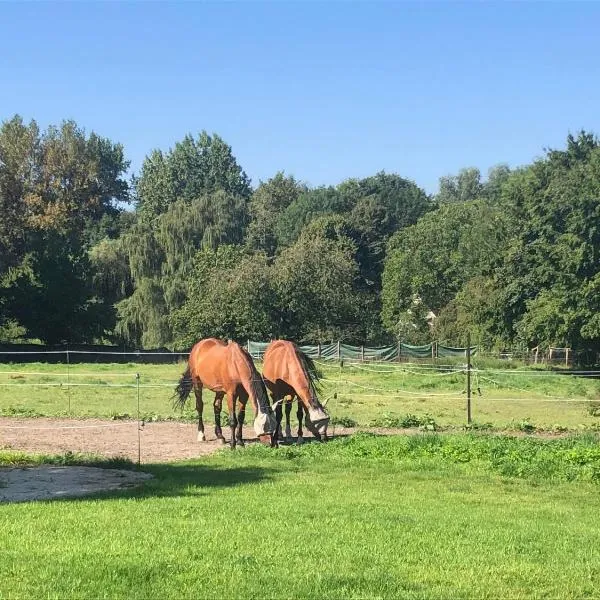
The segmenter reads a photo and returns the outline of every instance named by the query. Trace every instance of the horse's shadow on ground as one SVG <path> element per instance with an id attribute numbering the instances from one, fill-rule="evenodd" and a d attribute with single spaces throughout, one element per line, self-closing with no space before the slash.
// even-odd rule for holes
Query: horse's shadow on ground
<path id="1" fill-rule="evenodd" d="M 76 465 L 63 466 L 57 465 L 48 465 L 54 472 L 52 476 L 60 481 L 60 473 L 76 466 L 100 467 L 98 472 L 115 468 L 119 468 L 123 479 L 121 487 L 79 495 L 79 490 L 74 491 L 72 480 L 63 487 L 60 482 L 46 497 L 32 497 L 28 499 L 23 496 L 13 499 L 3 498 L 0 504 L 31 502 L 39 503 L 105 501 L 128 498 L 143 499 L 167 497 L 196 497 L 208 495 L 216 488 L 228 488 L 271 481 L 280 470 L 275 468 L 230 465 L 216 466 L 196 463 L 189 461 L 185 463 L 161 463 L 136 465 L 132 463 L 115 465 L 83 462 Z M 127 481 L 127 472 L 137 472 L 151 475 L 149 479 Z M 39 487 L 33 484 L 35 494 L 43 493 L 44 483 L 40 481 Z M 16 467 L 24 472 L 30 470 L 26 467 Z M 35 468 L 44 466 L 39 464 Z"/>
<path id="2" fill-rule="evenodd" d="M 213 489 L 233 487 L 272 481 L 279 475 L 289 471 L 289 465 L 287 461 L 279 468 L 275 466 L 236 466 L 234 462 L 221 465 L 203 464 L 204 457 L 171 463 L 153 463 L 138 465 L 125 461 L 102 463 L 91 463 L 81 462 L 78 466 L 93 466 L 107 468 L 112 468 L 149 473 L 153 477 L 142 482 L 115 489 L 80 496 L 64 495 L 30 501 L 38 503 L 68 502 L 93 500 L 97 501 L 130 498 L 140 499 L 168 497 L 197 497 L 210 494 Z M 301 445 L 297 445 L 297 438 L 278 440 L 280 448 L 301 447 L 305 445 L 323 443 L 311 437 L 306 437 Z M 347 434 L 339 434 L 335 437 L 346 437 Z M 244 450 L 233 450 L 231 455 Z M 277 453 L 278 448 L 273 448 L 272 452 Z"/>

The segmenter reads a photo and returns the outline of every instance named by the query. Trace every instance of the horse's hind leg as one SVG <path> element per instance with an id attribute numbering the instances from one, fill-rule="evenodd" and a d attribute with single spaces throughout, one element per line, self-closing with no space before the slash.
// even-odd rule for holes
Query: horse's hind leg
<path id="1" fill-rule="evenodd" d="M 194 391 L 196 399 L 196 409 L 198 413 L 198 428 L 197 441 L 207 441 L 204 433 L 203 416 L 202 418 L 203 411 L 202 388 L 202 384 L 196 384 L 194 387 Z"/>
<path id="2" fill-rule="evenodd" d="M 290 418 L 293 400 L 294 400 L 294 395 L 289 400 L 285 402 L 285 417 L 286 421 L 285 434 L 286 440 L 290 441 L 292 437 L 291 430 Z"/>
<path id="3" fill-rule="evenodd" d="M 222 442 L 220 443 L 225 443 L 225 439 L 222 433 L 221 423 L 221 419 L 222 401 L 224 396 L 224 392 L 216 392 L 214 403 L 215 431 L 216 438 Z"/>

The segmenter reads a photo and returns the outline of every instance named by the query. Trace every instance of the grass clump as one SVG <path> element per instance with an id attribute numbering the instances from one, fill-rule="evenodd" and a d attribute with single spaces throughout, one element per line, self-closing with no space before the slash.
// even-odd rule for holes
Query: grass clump
<path id="1" fill-rule="evenodd" d="M 304 446 L 291 446 L 279 449 L 276 454 L 284 459 L 319 461 L 343 460 L 350 463 L 359 460 L 390 462 L 404 465 L 414 460 L 451 464 L 468 464 L 479 470 L 504 476 L 546 481 L 575 481 L 600 483 L 600 435 L 591 433 L 583 434 L 557 439 L 517 438 L 513 436 L 489 435 L 474 433 L 451 434 L 425 433 L 413 436 L 394 436 L 378 435 L 364 432 L 345 438 L 340 438 L 326 444 L 311 443 Z M 262 456 L 270 455 L 271 450 L 260 446 L 253 446 L 244 452 Z"/>
<path id="2" fill-rule="evenodd" d="M 0 467 L 21 467 L 46 465 L 69 466 L 90 466 L 110 468 L 134 468 L 135 466 L 131 460 L 123 457 L 113 457 L 109 458 L 87 453 L 76 453 L 68 451 L 62 454 L 29 454 L 24 452 L 7 449 L 0 449 Z"/>
<path id="3" fill-rule="evenodd" d="M 397 428 L 418 428 L 430 431 L 434 431 L 439 428 L 433 416 L 426 414 L 422 416 L 418 416 L 410 413 L 403 416 L 395 415 L 392 413 L 383 413 L 382 416 L 371 421 L 370 426 L 375 427 L 388 428 L 392 429 Z"/>

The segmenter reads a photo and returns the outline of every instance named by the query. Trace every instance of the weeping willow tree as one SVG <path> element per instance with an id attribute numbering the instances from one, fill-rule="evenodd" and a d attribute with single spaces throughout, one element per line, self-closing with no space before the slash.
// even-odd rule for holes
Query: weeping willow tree
<path id="1" fill-rule="evenodd" d="M 117 303 L 118 319 L 116 333 L 124 341 L 132 345 L 147 347 L 173 346 L 172 328 L 169 323 L 169 315 L 182 306 L 187 298 L 194 257 L 199 249 L 214 249 L 223 244 L 237 244 L 242 241 L 248 220 L 247 202 L 245 198 L 220 190 L 200 196 L 197 200 L 188 201 L 183 198 L 171 204 L 165 213 L 159 215 L 151 221 L 141 220 L 118 241 L 126 258 L 134 287 L 133 293 Z"/>

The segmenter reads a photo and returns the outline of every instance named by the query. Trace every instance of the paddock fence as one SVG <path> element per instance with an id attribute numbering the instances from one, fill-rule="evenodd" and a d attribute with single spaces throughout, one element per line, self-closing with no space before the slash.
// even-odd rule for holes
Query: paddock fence
<path id="1" fill-rule="evenodd" d="M 381 359 L 382 355 L 394 356 L 392 348 L 366 349 L 335 344 L 308 348 L 321 372 L 321 398 L 332 418 L 329 432 L 335 435 L 342 427 L 415 428 L 430 430 L 451 427 L 515 429 L 527 434 L 542 429 L 546 431 L 600 430 L 600 371 L 553 369 L 541 364 L 531 367 L 493 368 L 478 365 L 477 349 L 472 350 L 473 362 L 462 359 L 465 349 L 453 348 L 452 361 L 443 358 Z M 50 350 L 29 349 L 16 352 L 12 349 L 0 350 L 0 446 L 17 447 L 22 435 L 63 438 L 69 433 L 68 448 L 74 451 L 89 451 L 89 439 L 111 436 L 118 441 L 120 432 L 128 432 L 126 455 L 141 462 L 151 462 L 162 452 L 168 441 L 158 435 L 161 426 L 174 428 L 173 436 L 186 436 L 190 453 L 197 447 L 194 434 L 197 420 L 193 395 L 183 412 L 174 409 L 172 403 L 175 386 L 185 367 L 186 352 L 128 352 L 72 349 Z M 206 430 L 210 435 L 213 425 L 212 394 L 206 394 L 204 415 Z M 266 344 L 251 342 L 247 345 L 261 370 L 260 360 Z M 247 421 L 251 424 L 253 416 L 250 409 Z M 115 441 L 115 449 L 126 447 Z"/>
<path id="2" fill-rule="evenodd" d="M 119 346 L 91 345 L 86 344 L 70 345 L 13 344 L 0 343 L 0 360 L 4 362 L 38 362 L 59 363 L 63 362 L 78 363 L 94 362 L 167 364 L 186 360 L 189 354 L 189 349 L 179 351 L 165 348 L 149 349 L 133 349 Z M 402 342 L 385 346 L 374 347 L 365 345 L 357 346 L 338 341 L 326 344 L 300 345 L 301 350 L 313 359 L 370 362 L 404 362 L 436 360 L 450 358 L 466 358 L 467 348 L 450 345 L 436 341 L 423 345 L 413 345 Z M 478 344 L 470 347 L 471 356 L 491 357 L 509 361 L 516 360 L 533 364 L 551 364 L 571 366 L 576 358 L 576 353 L 570 348 L 551 347 L 544 349 L 537 347 L 530 349 L 508 349 L 496 352 L 483 351 Z M 261 359 L 269 342 L 248 340 L 238 340 L 255 359 Z"/>

